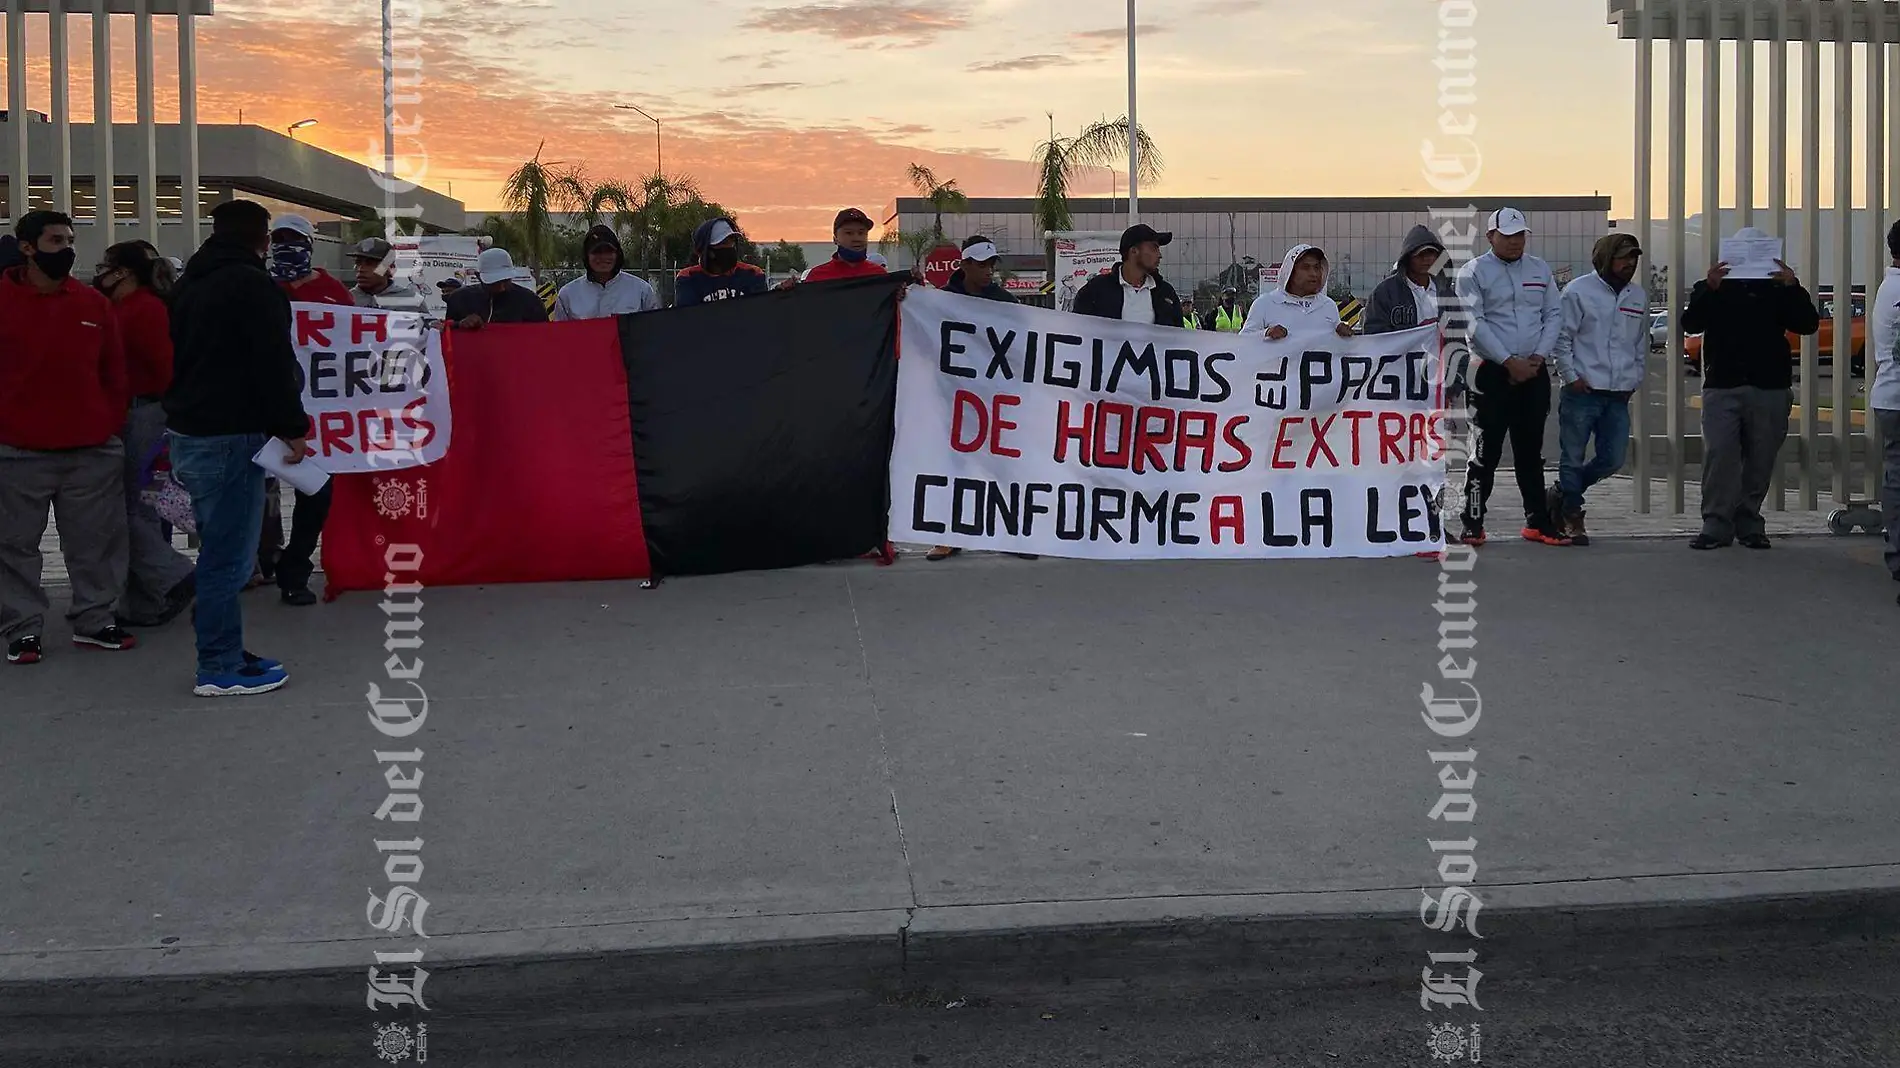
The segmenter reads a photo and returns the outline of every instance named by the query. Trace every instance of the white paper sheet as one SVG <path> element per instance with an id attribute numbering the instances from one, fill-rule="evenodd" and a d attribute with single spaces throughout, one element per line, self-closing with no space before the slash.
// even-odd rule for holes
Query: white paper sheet
<path id="1" fill-rule="evenodd" d="M 1719 251 L 1721 261 L 1727 263 L 1730 269 L 1729 279 L 1769 279 L 1780 270 L 1775 261 L 1784 258 L 1784 242 L 1777 238 L 1753 238 L 1747 239 L 1725 238 L 1720 242 Z"/>
<path id="2" fill-rule="evenodd" d="M 301 463 L 294 465 L 287 462 L 288 448 L 283 441 L 274 438 L 267 441 L 254 457 L 254 462 L 268 473 L 307 495 L 316 494 L 330 479 L 329 473 L 319 466 L 313 458 L 307 456 Z"/>

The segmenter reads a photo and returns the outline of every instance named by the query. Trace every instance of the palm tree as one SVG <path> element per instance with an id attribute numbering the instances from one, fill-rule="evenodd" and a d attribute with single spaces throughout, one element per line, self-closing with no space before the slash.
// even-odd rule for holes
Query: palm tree
<path id="1" fill-rule="evenodd" d="M 969 208 L 969 197 L 958 188 L 957 180 L 949 179 L 941 182 L 930 168 L 913 162 L 907 167 L 907 180 L 923 199 L 929 202 L 934 212 L 934 220 L 930 236 L 933 244 L 944 241 L 943 218 L 946 212 L 954 214 L 966 214 Z"/>
<path id="2" fill-rule="evenodd" d="M 511 247 L 523 257 L 531 269 L 538 271 L 544 262 L 555 257 L 558 237 L 552 216 L 563 207 L 577 204 L 587 200 L 583 181 L 574 170 L 563 170 L 558 162 L 544 162 L 539 158 L 546 142 L 542 142 L 535 155 L 506 177 L 501 193 L 503 201 L 510 214 L 516 217 L 515 236 L 519 244 Z"/>
<path id="3" fill-rule="evenodd" d="M 1068 203 L 1070 186 L 1089 168 L 1109 166 L 1129 156 L 1130 135 L 1128 119 L 1124 116 L 1113 120 L 1105 119 L 1088 124 L 1074 137 L 1060 137 L 1055 134 L 1052 117 L 1049 139 L 1036 146 L 1031 160 L 1039 173 L 1034 214 L 1037 226 L 1045 232 L 1071 230 L 1075 224 Z M 1164 164 L 1157 147 L 1143 127 L 1135 126 L 1134 137 L 1139 146 L 1138 177 L 1145 182 L 1158 181 Z"/>

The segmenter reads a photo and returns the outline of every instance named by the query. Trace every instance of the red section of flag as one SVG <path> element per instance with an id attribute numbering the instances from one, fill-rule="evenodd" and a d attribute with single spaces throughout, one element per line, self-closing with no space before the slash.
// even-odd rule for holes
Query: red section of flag
<path id="1" fill-rule="evenodd" d="M 322 560 L 328 592 L 382 589 L 389 580 L 386 557 L 410 544 L 421 549 L 420 567 L 394 580 L 431 586 L 640 578 L 650 573 L 636 480 L 627 382 L 614 319 L 541 325 L 499 325 L 472 332 L 451 331 L 445 348 L 456 431 L 446 456 L 435 464 L 384 473 L 337 476 L 323 540 Z"/>

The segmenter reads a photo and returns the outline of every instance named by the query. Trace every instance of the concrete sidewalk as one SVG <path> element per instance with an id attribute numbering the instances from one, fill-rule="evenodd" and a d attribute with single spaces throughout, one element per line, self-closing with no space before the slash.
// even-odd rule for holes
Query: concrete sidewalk
<path id="1" fill-rule="evenodd" d="M 1771 552 L 1692 553 L 1670 542 L 1603 542 L 1586 551 L 1497 543 L 1477 567 L 1482 726 L 1455 746 L 1421 726 L 1418 689 L 1436 674 L 1435 566 L 1425 561 L 1114 565 L 977 557 L 672 580 L 649 592 L 625 583 L 443 589 L 425 594 L 427 727 L 410 740 L 385 739 L 365 719 L 368 684 L 387 685 L 378 598 L 361 594 L 302 611 L 249 595 L 250 645 L 291 665 L 291 686 L 267 697 L 211 702 L 190 697 L 190 634 L 173 625 L 130 654 L 80 653 L 55 632 L 45 664 L 0 670 L 6 745 L 0 747 L 0 983 L 321 971 L 361 976 L 375 949 L 408 949 L 365 922 L 366 887 L 388 888 L 374 840 L 423 837 L 430 963 L 779 944 L 846 947 L 955 955 L 954 937 L 1232 918 L 1370 917 L 1417 931 L 1418 887 L 1437 883 L 1427 839 L 1475 836 L 1486 911 L 1696 902 L 1900 887 L 1900 734 L 1895 731 L 1894 603 L 1872 540 L 1790 539 Z M 1440 791 L 1428 749 L 1478 748 L 1477 822 L 1461 828 L 1426 818 Z M 388 825 L 372 818 L 388 789 L 373 750 L 424 749 L 421 823 Z"/>

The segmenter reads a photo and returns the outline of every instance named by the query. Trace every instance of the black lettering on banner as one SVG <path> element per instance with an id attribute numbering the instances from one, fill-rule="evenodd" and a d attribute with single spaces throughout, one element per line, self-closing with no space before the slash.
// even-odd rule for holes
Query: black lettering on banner
<path id="1" fill-rule="evenodd" d="M 1300 409 L 1304 411 L 1312 411 L 1316 387 L 1330 385 L 1334 382 L 1333 354 L 1325 351 L 1308 351 L 1302 354 L 1300 375 L 1301 385 Z"/>
<path id="2" fill-rule="evenodd" d="M 983 518 L 987 484 L 985 480 L 958 477 L 953 484 L 951 531 L 959 535 L 979 536 L 984 533 Z M 971 499 L 966 511 L 966 495 Z"/>
<path id="3" fill-rule="evenodd" d="M 1017 536 L 1020 527 L 1021 483 L 1010 483 L 1005 497 L 1003 488 L 993 482 L 989 484 L 989 495 L 984 535 L 991 537 L 996 536 L 999 525 L 1008 536 Z"/>
<path id="4" fill-rule="evenodd" d="M 1408 385 L 1406 399 L 1413 401 L 1423 401 L 1432 398 L 1434 385 L 1434 369 L 1429 358 L 1429 354 L 1423 351 L 1413 351 L 1405 354 L 1407 365 L 1406 377 Z"/>
<path id="5" fill-rule="evenodd" d="M 1067 483 L 1057 487 L 1056 533 L 1059 540 L 1066 541 L 1082 541 L 1086 535 L 1087 526 L 1086 505 L 1086 488 L 1078 483 Z"/>
<path id="6" fill-rule="evenodd" d="M 926 520 L 926 491 L 931 488 L 948 486 L 949 480 L 946 476 L 919 474 L 916 479 L 914 488 L 912 526 L 914 530 L 931 533 L 943 533 L 946 529 L 943 523 Z"/>
<path id="7" fill-rule="evenodd" d="M 1357 396 L 1357 391 L 1361 390 L 1372 376 L 1374 365 L 1374 358 L 1364 355 L 1345 355 L 1339 358 L 1340 374 L 1338 401 L 1342 402 L 1349 396 Z"/>
<path id="8" fill-rule="evenodd" d="M 1200 395 L 1200 357 L 1198 351 L 1181 349 L 1167 349 L 1163 357 L 1165 368 L 1165 394 L 1174 399 L 1198 400 Z M 1184 362 L 1186 366 L 1185 384 L 1177 379 L 1177 366 Z"/>
<path id="9" fill-rule="evenodd" d="M 1443 538 L 1442 524 L 1438 507 L 1436 506 L 1437 496 L 1432 487 L 1428 485 L 1420 485 L 1419 490 L 1427 521 L 1429 540 L 1435 543 Z"/>
<path id="10" fill-rule="evenodd" d="M 1102 392 L 1104 364 L 1104 339 L 1096 336 L 1091 343 L 1090 378 L 1090 391 L 1094 393 Z"/>
<path id="11" fill-rule="evenodd" d="M 1380 358 L 1377 374 L 1373 377 L 1370 388 L 1365 395 L 1368 399 L 1379 401 L 1394 401 L 1398 400 L 1404 387 L 1401 374 L 1392 370 L 1392 365 L 1405 358 L 1399 354 L 1388 354 Z"/>
<path id="12" fill-rule="evenodd" d="M 372 385 L 370 360 L 373 354 L 368 350 L 352 350 L 344 354 L 345 380 L 345 398 L 353 397 L 359 394 L 369 395 L 376 393 L 376 387 Z"/>
<path id="13" fill-rule="evenodd" d="M 1270 363 L 1268 367 L 1256 372 L 1255 401 L 1257 406 L 1277 411 L 1286 411 L 1289 401 L 1289 388 L 1287 384 L 1291 361 L 1291 357 L 1281 357 L 1276 364 Z"/>
<path id="14" fill-rule="evenodd" d="M 1008 360 L 1009 351 L 1016 337 L 1016 332 L 1012 329 L 999 339 L 994 327 L 985 327 L 986 333 L 993 355 L 985 374 L 986 379 L 996 378 L 999 368 L 1004 379 L 1014 381 L 1014 376 Z"/>
<path id="15" fill-rule="evenodd" d="M 1302 491 L 1301 496 L 1302 522 L 1302 543 L 1309 546 L 1313 543 L 1312 533 L 1316 527 L 1322 531 L 1322 546 L 1329 548 L 1333 545 L 1334 533 L 1333 498 L 1331 490 L 1322 488 Z"/>
<path id="16" fill-rule="evenodd" d="M 1272 547 L 1289 547 L 1298 543 L 1298 536 L 1294 534 L 1278 534 L 1275 528 L 1275 499 L 1272 491 L 1264 491 L 1261 495 L 1261 504 L 1263 519 L 1263 544 Z"/>
<path id="17" fill-rule="evenodd" d="M 307 395 L 316 399 L 336 399 L 341 395 L 335 386 L 325 387 L 322 383 L 327 379 L 336 379 L 341 376 L 336 364 L 339 359 L 339 353 L 328 351 L 315 351 L 310 354 L 310 368 Z"/>
<path id="18" fill-rule="evenodd" d="M 1402 540 L 1413 543 L 1437 540 L 1436 525 L 1436 509 L 1433 505 L 1434 497 L 1429 487 L 1418 485 L 1404 485 L 1399 490 L 1399 533 Z M 1425 529 L 1420 529 L 1415 525 L 1421 520 L 1426 520 Z"/>
<path id="19" fill-rule="evenodd" d="M 1192 545 L 1201 542 L 1199 535 L 1183 531 L 1184 524 L 1195 522 L 1198 518 L 1198 513 L 1192 510 L 1192 506 L 1200 501 L 1201 494 L 1184 492 L 1175 495 L 1171 513 L 1170 530 L 1174 543 Z"/>
<path id="20" fill-rule="evenodd" d="M 1130 544 L 1139 546 L 1142 526 L 1146 522 L 1153 525 L 1155 544 L 1163 546 L 1167 545 L 1167 529 L 1165 521 L 1167 516 L 1170 494 L 1166 490 L 1150 501 L 1140 490 L 1133 493 L 1133 502 L 1130 529 Z"/>
<path id="21" fill-rule="evenodd" d="M 1399 540 L 1399 533 L 1381 528 L 1379 490 L 1376 485 L 1367 488 L 1367 512 L 1366 533 L 1368 541 L 1373 544 L 1389 544 Z"/>
<path id="22" fill-rule="evenodd" d="M 1127 491 L 1097 486 L 1091 493 L 1091 526 L 1088 541 L 1100 542 L 1104 533 L 1109 541 L 1119 544 L 1123 539 L 1115 524 L 1127 516 Z"/>
<path id="23" fill-rule="evenodd" d="M 1150 399 L 1159 400 L 1161 396 L 1160 374 L 1153 344 L 1145 345 L 1137 355 L 1132 342 L 1123 342 L 1110 371 L 1106 386 L 1107 392 L 1119 392 L 1121 378 L 1125 368 L 1148 379 Z"/>
<path id="24" fill-rule="evenodd" d="M 1036 499 L 1039 491 L 1045 496 L 1053 492 L 1053 485 L 1046 483 L 1029 483 L 1024 490 L 1024 515 L 1022 533 L 1024 537 L 1034 536 L 1035 516 L 1049 514 L 1050 508 L 1045 504 L 1038 504 Z"/>
<path id="25" fill-rule="evenodd" d="M 966 367 L 953 362 L 953 356 L 960 355 L 968 350 L 956 337 L 967 333 L 974 338 L 976 332 L 975 324 L 961 323 L 946 319 L 941 323 L 940 342 L 940 371 L 945 374 L 965 378 L 977 378 L 977 371 L 972 367 Z"/>
<path id="26" fill-rule="evenodd" d="M 1037 356 L 1039 351 L 1038 344 L 1038 333 L 1033 330 L 1026 332 L 1025 355 L 1025 362 L 1023 372 L 1023 382 L 1028 383 L 1036 382 Z"/>
<path id="27" fill-rule="evenodd" d="M 1226 400 L 1232 396 L 1232 389 L 1228 380 L 1220 371 L 1216 365 L 1221 362 L 1232 362 L 1236 357 L 1231 353 L 1217 353 L 1208 356 L 1206 363 L 1206 374 L 1211 381 L 1217 384 L 1218 391 L 1201 399 L 1206 403 L 1218 403 Z"/>
<path id="28" fill-rule="evenodd" d="M 1057 346 L 1068 346 L 1081 347 L 1083 340 L 1080 336 L 1062 334 L 1048 334 L 1044 339 L 1045 383 L 1072 389 L 1079 387 L 1081 381 L 1082 363 L 1074 358 L 1064 358 L 1060 365 L 1062 377 L 1057 377 Z"/>

